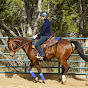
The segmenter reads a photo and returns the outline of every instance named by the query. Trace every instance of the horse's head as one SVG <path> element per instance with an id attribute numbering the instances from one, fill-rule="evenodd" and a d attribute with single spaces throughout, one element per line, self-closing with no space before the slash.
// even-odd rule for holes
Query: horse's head
<path id="1" fill-rule="evenodd" d="M 14 56 L 16 51 L 20 49 L 20 48 L 24 48 L 24 51 L 26 52 L 28 48 L 27 48 L 30 45 L 29 43 L 31 43 L 32 44 L 32 39 L 29 39 L 24 37 L 14 37 L 14 38 L 10 38 L 8 39 L 8 48 L 9 48 L 9 54 L 10 54 L 10 56 Z M 27 46 L 27 45 L 29 45 Z M 26 46 L 27 46 L 27 47 Z M 25 48 L 24 47 L 25 47 Z"/>
<path id="2" fill-rule="evenodd" d="M 10 57 L 11 55 L 13 57 L 14 56 L 18 45 L 17 44 L 17 43 L 14 38 L 9 38 L 8 41 L 8 45 Z"/>

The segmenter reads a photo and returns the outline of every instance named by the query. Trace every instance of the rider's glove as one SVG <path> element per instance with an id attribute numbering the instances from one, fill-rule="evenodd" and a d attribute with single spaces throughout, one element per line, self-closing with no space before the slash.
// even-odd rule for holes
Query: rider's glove
<path id="1" fill-rule="evenodd" d="M 34 35 L 33 34 L 33 38 L 35 39 L 39 36 L 37 36 L 38 34 Z"/>

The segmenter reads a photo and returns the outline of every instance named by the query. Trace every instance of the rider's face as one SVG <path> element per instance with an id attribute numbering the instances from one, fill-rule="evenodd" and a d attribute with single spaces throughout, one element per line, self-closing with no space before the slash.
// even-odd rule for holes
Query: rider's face
<path id="1" fill-rule="evenodd" d="M 42 21 L 43 20 L 47 17 L 43 16 L 45 17 L 41 16 Z"/>

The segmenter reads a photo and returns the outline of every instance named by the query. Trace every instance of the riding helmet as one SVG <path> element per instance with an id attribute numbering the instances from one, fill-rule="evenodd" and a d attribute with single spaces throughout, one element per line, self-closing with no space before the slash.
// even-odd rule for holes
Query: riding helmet
<path id="1" fill-rule="evenodd" d="M 48 16 L 48 13 L 46 12 L 42 12 L 42 13 L 39 15 L 44 17 L 45 15 L 47 19 Z"/>

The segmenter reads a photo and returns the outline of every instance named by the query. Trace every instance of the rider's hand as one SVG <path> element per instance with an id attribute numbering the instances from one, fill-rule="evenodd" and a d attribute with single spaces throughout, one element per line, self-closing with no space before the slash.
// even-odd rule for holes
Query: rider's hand
<path id="1" fill-rule="evenodd" d="M 33 34 L 33 38 L 35 39 L 39 36 L 37 36 L 38 34 L 34 35 Z"/>

